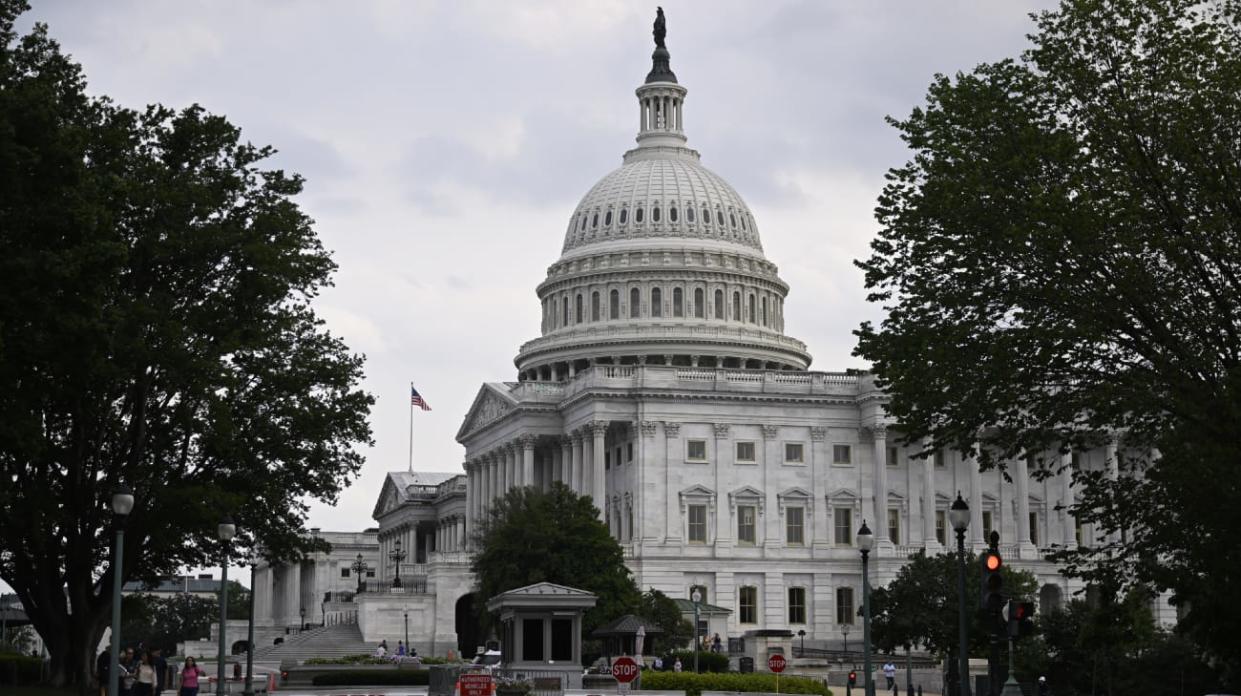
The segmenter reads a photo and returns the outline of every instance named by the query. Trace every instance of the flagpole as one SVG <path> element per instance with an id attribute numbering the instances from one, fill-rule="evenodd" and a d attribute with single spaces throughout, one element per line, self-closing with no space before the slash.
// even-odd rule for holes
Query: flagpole
<path id="1" fill-rule="evenodd" d="M 413 410 L 414 406 L 412 402 L 412 396 L 409 400 L 409 450 L 408 469 L 409 473 L 413 473 L 412 466 L 413 434 Z M 410 394 L 412 395 L 414 388 L 412 381 L 410 383 Z"/>

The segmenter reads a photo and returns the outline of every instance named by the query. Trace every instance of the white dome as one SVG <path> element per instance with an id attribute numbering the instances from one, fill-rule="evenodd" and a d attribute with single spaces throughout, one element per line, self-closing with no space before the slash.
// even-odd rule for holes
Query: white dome
<path id="1" fill-rule="evenodd" d="M 761 253 L 762 247 L 752 214 L 737 192 L 720 177 L 697 162 L 697 152 L 683 148 L 667 148 L 663 153 L 648 153 L 641 149 L 632 151 L 622 166 L 603 177 L 582 199 L 569 222 L 562 253 L 584 246 L 630 239 L 655 238 L 678 238 L 727 242 L 749 247 Z"/>

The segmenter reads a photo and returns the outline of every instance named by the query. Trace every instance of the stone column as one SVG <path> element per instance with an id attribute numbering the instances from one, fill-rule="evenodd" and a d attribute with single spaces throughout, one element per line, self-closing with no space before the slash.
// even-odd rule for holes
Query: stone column
<path id="1" fill-rule="evenodd" d="M 556 480 L 571 486 L 572 466 L 572 438 L 562 436 L 559 438 L 560 448 L 560 453 L 557 467 Z"/>
<path id="2" fill-rule="evenodd" d="M 679 437 L 680 423 L 664 421 L 662 425 L 665 437 L 665 444 L 663 460 L 664 485 L 666 498 L 665 520 L 665 540 L 669 543 L 678 543 L 682 538 L 682 518 L 683 512 L 679 492 L 675 490 L 672 481 L 672 473 L 680 460 L 681 447 Z M 714 537 L 711 531 L 714 527 L 714 506 L 710 506 L 708 521 L 708 541 L 713 543 Z"/>
<path id="3" fill-rule="evenodd" d="M 518 469 L 519 445 L 514 442 L 509 442 L 505 448 L 505 466 L 504 470 L 505 482 L 502 489 L 503 494 L 507 494 L 512 489 L 518 485 L 517 477 Z"/>
<path id="4" fill-rule="evenodd" d="M 579 432 L 575 432 L 570 436 L 571 450 L 571 461 L 568 469 L 567 484 L 569 488 L 576 492 L 580 492 L 582 482 L 583 458 L 583 435 Z"/>
<path id="5" fill-rule="evenodd" d="M 484 518 L 488 516 L 489 512 L 493 505 L 493 499 L 495 495 L 496 463 L 494 452 L 488 452 L 483 458 L 483 477 L 485 492 L 482 498 L 482 508 L 481 513 Z"/>
<path id="6" fill-rule="evenodd" d="M 764 441 L 764 452 L 761 465 L 762 469 L 762 488 L 765 499 L 757 511 L 756 524 L 756 543 L 760 545 L 769 544 L 775 546 L 783 544 L 783 530 L 779 528 L 780 516 L 778 510 L 778 489 L 774 484 L 782 469 L 784 458 L 780 440 L 780 427 L 776 425 L 762 425 L 761 430 Z M 730 530 L 735 534 L 737 520 L 734 516 L 730 523 Z M 717 478 L 717 491 L 724 487 L 725 478 Z M 803 463 L 807 458 L 803 447 Z M 730 505 L 730 510 L 735 513 L 735 507 Z M 769 510 L 772 514 L 763 514 Z M 770 480 L 774 485 L 767 485 Z"/>
<path id="7" fill-rule="evenodd" d="M 935 522 L 936 502 L 935 493 L 934 464 L 934 455 L 933 444 L 929 439 L 924 442 L 924 448 L 931 451 L 930 455 L 923 459 L 923 524 L 924 542 L 928 555 L 938 551 L 939 545 L 936 535 Z"/>
<path id="8" fill-rule="evenodd" d="M 591 485 L 590 491 L 593 499 L 599 508 L 601 521 L 607 521 L 604 517 L 604 502 L 606 498 L 605 483 L 605 438 L 609 423 L 602 421 L 595 421 L 590 424 L 590 428 L 593 438 L 592 448 Z"/>
<path id="9" fill-rule="evenodd" d="M 475 469 L 472 462 L 467 462 L 465 467 L 467 476 L 466 487 L 466 516 L 473 520 L 475 514 L 474 507 L 477 496 L 477 492 L 475 484 Z"/>
<path id="10" fill-rule="evenodd" d="M 522 452 L 521 472 L 520 485 L 531 487 L 539 487 L 534 477 L 534 454 L 535 438 L 532 436 L 523 436 L 519 441 Z"/>
<path id="11" fill-rule="evenodd" d="M 1019 550 L 1019 556 L 1024 556 L 1035 551 L 1031 540 L 1029 518 L 1029 485 L 1028 456 L 1027 452 L 1021 452 L 1015 463 L 1015 476 L 1017 527 Z"/>
<path id="12" fill-rule="evenodd" d="M 1062 542 L 1068 548 L 1076 548 L 1076 521 L 1069 509 L 1074 503 L 1072 453 L 1061 454 L 1061 469 L 1062 497 L 1061 501 L 1062 513 Z"/>
<path id="13" fill-rule="evenodd" d="M 987 541 L 984 539 L 983 518 L 982 478 L 977 459 L 973 456 L 965 460 L 970 473 L 970 512 L 971 516 L 969 529 L 970 543 L 975 549 L 985 546 Z"/>
<path id="14" fill-rule="evenodd" d="M 878 423 L 870 427 L 873 443 L 874 476 L 875 486 L 875 512 L 874 528 L 875 541 L 880 552 L 891 549 L 891 538 L 888 528 L 888 476 L 887 467 L 886 424 Z"/>

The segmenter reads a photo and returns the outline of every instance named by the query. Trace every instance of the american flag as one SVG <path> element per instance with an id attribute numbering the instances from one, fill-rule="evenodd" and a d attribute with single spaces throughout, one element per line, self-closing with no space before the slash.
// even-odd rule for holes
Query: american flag
<path id="1" fill-rule="evenodd" d="M 417 406 L 424 411 L 428 411 L 432 410 L 430 406 L 418 392 L 411 383 L 410 392 L 411 390 L 411 405 Z"/>

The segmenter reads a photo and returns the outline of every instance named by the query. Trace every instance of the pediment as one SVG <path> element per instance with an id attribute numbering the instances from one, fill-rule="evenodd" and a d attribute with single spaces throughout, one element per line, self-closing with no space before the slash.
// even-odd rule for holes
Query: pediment
<path id="1" fill-rule="evenodd" d="M 811 498 L 812 494 L 803 488 L 799 487 L 792 487 L 779 493 L 778 496 L 782 499 L 796 499 L 807 500 Z"/>
<path id="2" fill-rule="evenodd" d="M 707 498 L 711 498 L 715 496 L 715 491 L 700 484 L 695 484 L 680 491 L 679 494 L 682 497 Z"/>
<path id="3" fill-rule="evenodd" d="M 844 503 L 856 502 L 859 498 L 856 492 L 851 489 L 845 488 L 840 488 L 830 492 L 826 496 L 829 502 Z"/>
<path id="4" fill-rule="evenodd" d="M 456 437 L 457 441 L 463 443 L 471 435 L 502 418 L 516 409 L 516 401 L 495 385 L 485 383 L 480 389 L 470 408 Z"/>
<path id="5" fill-rule="evenodd" d="M 757 489 L 751 486 L 744 486 L 730 492 L 729 495 L 731 499 L 742 499 L 746 500 L 753 499 L 763 499 L 763 493 Z"/>
<path id="6" fill-rule="evenodd" d="M 497 595 L 513 597 L 520 596 L 545 596 L 549 595 L 560 596 L 591 597 L 597 596 L 588 591 L 548 582 L 541 582 L 511 590 Z"/>
<path id="7" fill-rule="evenodd" d="M 378 521 L 382 517 L 397 509 L 401 505 L 402 499 L 400 491 L 389 476 L 385 481 L 372 513 L 372 518 Z"/>

